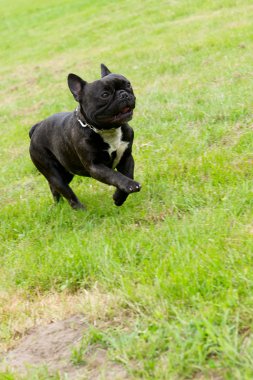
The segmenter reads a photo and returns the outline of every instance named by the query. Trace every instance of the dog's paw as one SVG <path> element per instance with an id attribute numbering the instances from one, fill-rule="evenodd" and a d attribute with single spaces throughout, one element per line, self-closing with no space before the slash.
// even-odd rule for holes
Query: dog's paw
<path id="1" fill-rule="evenodd" d="M 120 206 L 122 206 L 125 201 L 125 199 L 115 199 L 114 202 L 115 205 L 119 207 Z"/>
<path id="2" fill-rule="evenodd" d="M 139 192 L 141 189 L 141 185 L 139 183 L 135 181 L 131 181 L 127 186 L 127 190 L 126 191 L 128 194 L 136 192 Z"/>
<path id="3" fill-rule="evenodd" d="M 114 204 L 117 206 L 121 206 L 125 201 L 127 199 L 128 195 L 127 193 L 122 191 L 118 189 L 117 189 L 113 195 Z"/>
<path id="4" fill-rule="evenodd" d="M 82 203 L 78 201 L 79 202 L 72 202 L 70 203 L 71 207 L 75 210 L 81 210 L 85 211 L 86 209 L 86 208 Z"/>

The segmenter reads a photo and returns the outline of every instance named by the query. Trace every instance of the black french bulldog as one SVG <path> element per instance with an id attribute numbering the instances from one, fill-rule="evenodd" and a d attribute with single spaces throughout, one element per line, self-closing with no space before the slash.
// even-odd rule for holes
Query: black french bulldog
<path id="1" fill-rule="evenodd" d="M 132 119 L 135 103 L 135 97 L 130 83 L 124 76 L 111 73 L 105 65 L 101 64 L 101 73 L 102 79 L 89 83 L 74 74 L 68 74 L 68 85 L 75 99 L 79 104 L 75 112 L 64 112 L 55 114 L 33 126 L 29 133 L 31 139 L 30 148 L 31 159 L 39 171 L 44 175 L 48 182 L 55 201 L 58 202 L 61 196 L 65 197 L 73 209 L 85 208 L 68 185 L 75 175 L 91 177 L 109 185 L 115 186 L 116 190 L 113 196 L 114 201 L 117 206 L 122 205 L 130 193 L 141 191 L 141 185 L 133 180 L 134 168 L 134 160 L 132 154 L 132 147 L 134 134 L 132 128 L 126 123 Z"/>

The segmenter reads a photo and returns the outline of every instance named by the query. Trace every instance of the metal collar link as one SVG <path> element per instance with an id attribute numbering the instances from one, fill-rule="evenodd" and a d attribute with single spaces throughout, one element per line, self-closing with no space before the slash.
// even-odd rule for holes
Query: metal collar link
<path id="1" fill-rule="evenodd" d="M 111 128 L 107 130 L 103 129 L 98 129 L 91 125 L 86 122 L 84 124 L 78 116 L 78 111 L 80 111 L 79 105 L 76 109 L 76 112 L 77 120 L 82 127 L 85 128 L 87 127 L 88 128 L 92 130 L 96 133 L 101 134 L 103 132 L 108 132 L 114 129 L 114 130 L 118 128 Z"/>
<path id="2" fill-rule="evenodd" d="M 100 132 L 99 131 L 98 129 L 91 125 L 86 122 L 84 124 L 78 116 L 79 106 L 78 108 L 77 106 L 76 111 L 77 120 L 82 127 L 85 128 L 87 127 L 94 131 L 96 133 Z"/>

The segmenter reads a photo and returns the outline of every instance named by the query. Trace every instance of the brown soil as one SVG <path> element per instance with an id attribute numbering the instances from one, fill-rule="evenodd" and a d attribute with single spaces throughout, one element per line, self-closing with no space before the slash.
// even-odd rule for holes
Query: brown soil
<path id="1" fill-rule="evenodd" d="M 50 372 L 54 373 L 58 371 L 63 377 L 71 380 L 86 379 L 96 380 L 99 379 L 105 379 L 122 380 L 129 379 L 125 370 L 122 366 L 109 360 L 105 349 L 95 348 L 85 356 L 85 365 L 79 366 L 74 365 L 71 361 L 71 355 L 73 348 L 79 344 L 87 329 L 87 324 L 85 323 L 82 315 L 76 315 L 67 319 L 51 323 L 46 326 L 39 326 L 30 330 L 28 334 L 21 339 L 16 347 L 8 351 L 2 358 L 2 364 L 0 364 L 1 369 L 7 368 L 20 374 L 26 374 L 28 368 L 46 365 Z"/>

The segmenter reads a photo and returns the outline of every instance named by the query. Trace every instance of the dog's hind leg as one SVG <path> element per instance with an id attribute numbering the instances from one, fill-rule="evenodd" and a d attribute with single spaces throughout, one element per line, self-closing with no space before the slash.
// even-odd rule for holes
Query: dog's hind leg
<path id="1" fill-rule="evenodd" d="M 50 174 L 48 172 L 47 175 L 47 179 L 49 183 L 53 196 L 56 201 L 59 201 L 61 195 L 65 198 L 66 198 L 72 208 L 77 209 L 83 209 L 84 207 L 77 197 L 68 184 L 61 175 L 62 174 L 56 171 L 57 170 L 52 170 Z"/>
<path id="2" fill-rule="evenodd" d="M 63 167 L 58 164 L 58 170 L 61 177 L 65 183 L 69 184 L 73 178 L 73 175 L 66 171 Z M 49 182 L 50 189 L 52 193 L 54 199 L 57 204 L 59 202 L 61 197 L 61 193 L 58 192 L 52 183 Z"/>
<path id="3" fill-rule="evenodd" d="M 53 196 L 55 202 L 57 203 L 59 202 L 61 198 L 61 194 L 49 183 L 50 189 Z"/>
<path id="4" fill-rule="evenodd" d="M 38 159 L 38 153 L 36 159 L 31 151 L 31 157 L 33 162 L 39 171 L 44 175 L 48 182 L 53 196 L 56 202 L 59 202 L 61 195 L 66 198 L 72 208 L 77 209 L 83 209 L 84 207 L 75 194 L 69 185 L 74 175 L 68 172 L 67 172 L 65 168 L 54 158 L 48 156 L 46 162 L 44 154 L 44 161 Z"/>

